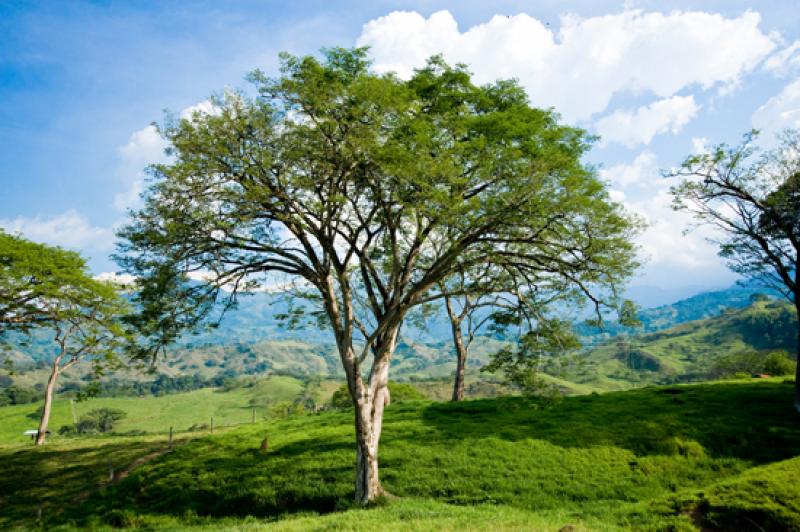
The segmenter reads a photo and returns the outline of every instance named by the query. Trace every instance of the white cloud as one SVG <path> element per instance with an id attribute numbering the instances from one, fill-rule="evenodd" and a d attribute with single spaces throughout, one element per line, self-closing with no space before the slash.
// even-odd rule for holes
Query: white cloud
<path id="1" fill-rule="evenodd" d="M 698 155 L 704 154 L 709 152 L 708 143 L 708 139 L 704 137 L 695 137 L 691 139 L 692 149 L 692 153 Z"/>
<path id="2" fill-rule="evenodd" d="M 672 198 L 666 182 L 654 187 L 649 196 L 638 200 L 625 202 L 629 209 L 643 217 L 648 225 L 638 240 L 645 263 L 642 274 L 647 281 L 662 285 L 674 283 L 680 285 L 711 283 L 719 285 L 734 281 L 735 277 L 719 259 L 717 246 L 706 240 L 714 235 L 713 229 L 703 226 L 693 228 L 693 219 L 688 213 L 681 211 L 675 212 L 671 207 Z"/>
<path id="3" fill-rule="evenodd" d="M 197 114 L 201 115 L 206 114 L 213 115 L 220 111 L 210 100 L 205 100 L 183 109 L 180 114 L 180 118 L 190 120 Z"/>
<path id="4" fill-rule="evenodd" d="M 628 10 L 623 13 L 582 19 L 575 16 L 562 17 L 560 30 L 556 33 L 534 17 L 524 14 L 509 17 L 496 15 L 490 20 L 461 32 L 449 11 L 440 11 L 426 18 L 415 12 L 394 12 L 366 23 L 356 44 L 370 46 L 378 71 L 395 71 L 402 76 L 409 76 L 413 68 L 422 66 L 429 56 L 440 53 L 451 63 L 462 62 L 468 64 L 479 82 L 489 82 L 499 78 L 517 77 L 527 90 L 535 106 L 554 106 L 568 121 L 585 120 L 606 109 L 615 93 L 648 91 L 663 99 L 673 96 L 683 89 L 695 85 L 708 89 L 715 86 L 735 85 L 742 75 L 754 69 L 775 47 L 775 38 L 759 30 L 760 14 L 749 10 L 736 18 L 701 12 L 644 13 L 638 10 Z"/>
<path id="5" fill-rule="evenodd" d="M 636 241 L 640 249 L 639 257 L 643 264 L 638 281 L 662 286 L 668 285 L 711 284 L 718 285 L 733 281 L 735 276 L 729 272 L 718 258 L 717 247 L 706 240 L 714 234 L 708 227 L 698 227 L 685 234 L 694 225 L 691 215 L 683 211 L 674 211 L 671 206 L 673 200 L 668 188 L 674 181 L 661 177 L 656 156 L 651 151 L 644 151 L 629 163 L 618 164 L 600 171 L 600 177 L 611 185 L 610 195 L 613 200 L 622 202 L 629 211 L 641 217 L 648 225 Z"/>
<path id="6" fill-rule="evenodd" d="M 96 280 L 106 282 L 110 282 L 122 286 L 130 286 L 134 285 L 136 281 L 136 277 L 130 274 L 114 272 L 103 272 L 93 277 Z"/>
<path id="7" fill-rule="evenodd" d="M 119 179 L 127 185 L 127 189 L 115 195 L 114 200 L 114 206 L 120 210 L 124 210 L 138 206 L 140 201 L 139 196 L 144 187 L 145 169 L 151 164 L 166 162 L 168 158 L 164 151 L 168 144 L 160 135 L 155 126 L 150 125 L 133 133 L 126 144 L 119 148 L 120 162 L 117 173 Z"/>
<path id="8" fill-rule="evenodd" d="M 595 125 L 603 143 L 610 142 L 617 142 L 632 148 L 640 144 L 649 144 L 654 136 L 668 131 L 677 134 L 697 113 L 699 107 L 695 102 L 694 97 L 690 95 L 685 97 L 679 96 L 659 100 L 647 106 L 640 107 L 635 112 L 623 111 L 618 111 L 597 120 Z"/>
<path id="9" fill-rule="evenodd" d="M 74 249 L 86 249 L 98 251 L 107 251 L 113 248 L 114 233 L 111 228 L 98 227 L 92 226 L 86 217 L 74 210 L 69 210 L 61 214 L 47 217 L 40 215 L 32 218 L 20 217 L 12 219 L 0 219 L 0 227 L 13 234 L 20 234 L 31 240 Z"/>
<path id="10" fill-rule="evenodd" d="M 773 74 L 780 77 L 786 76 L 795 68 L 800 67 L 800 39 L 792 44 L 773 54 L 764 62 L 764 69 Z"/>
<path id="11" fill-rule="evenodd" d="M 139 195 L 144 190 L 145 170 L 149 165 L 169 162 L 169 157 L 165 152 L 169 142 L 162 138 L 155 126 L 149 125 L 133 133 L 126 144 L 118 148 L 120 163 L 117 172 L 118 178 L 127 185 L 127 189 L 115 195 L 114 200 L 114 206 L 120 210 L 138 207 L 140 203 Z M 181 110 L 180 118 L 190 120 L 196 115 L 213 114 L 218 110 L 210 100 L 205 100 Z"/>
<path id="12" fill-rule="evenodd" d="M 600 170 L 599 175 L 602 179 L 610 183 L 612 187 L 621 188 L 627 188 L 634 184 L 658 177 L 659 173 L 657 168 L 655 155 L 649 151 L 644 151 L 637 156 L 632 163 L 628 164 L 623 163 L 615 165 L 607 169 Z"/>
<path id="13" fill-rule="evenodd" d="M 776 134 L 787 128 L 800 128 L 800 77 L 784 87 L 778 95 L 770 99 L 755 112 L 752 118 L 753 127 L 762 131 L 764 142 L 773 142 Z"/>

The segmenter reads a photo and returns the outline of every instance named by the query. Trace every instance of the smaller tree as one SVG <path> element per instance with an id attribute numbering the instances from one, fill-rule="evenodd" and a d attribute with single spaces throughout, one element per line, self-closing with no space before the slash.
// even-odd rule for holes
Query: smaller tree
<path id="1" fill-rule="evenodd" d="M 96 373 L 101 373 L 103 366 L 113 361 L 115 352 L 121 347 L 126 335 L 119 319 L 127 310 L 127 303 L 121 298 L 118 286 L 93 279 L 83 258 L 76 253 L 31 242 L 20 237 L 0 233 L 0 307 L 0 331 L 15 331 L 30 332 L 34 327 L 45 328 L 52 332 L 56 348 L 44 396 L 44 403 L 35 445 L 43 444 L 46 436 L 57 379 L 65 371 L 82 360 L 93 361 Z"/>
<path id="2" fill-rule="evenodd" d="M 683 177 L 682 183 L 672 188 L 675 208 L 690 211 L 700 223 L 711 225 L 719 230 L 719 236 L 712 241 L 720 246 L 720 255 L 725 258 L 733 271 L 749 278 L 757 280 L 781 293 L 794 304 L 796 322 L 800 325 L 800 226 L 800 130 L 788 130 L 778 137 L 779 143 L 775 148 L 764 151 L 755 144 L 756 132 L 748 133 L 740 145 L 732 147 L 718 145 L 711 152 L 688 157 L 677 171 L 667 173 L 668 177 Z M 794 408 L 800 410 L 800 335 L 797 342 Z"/>

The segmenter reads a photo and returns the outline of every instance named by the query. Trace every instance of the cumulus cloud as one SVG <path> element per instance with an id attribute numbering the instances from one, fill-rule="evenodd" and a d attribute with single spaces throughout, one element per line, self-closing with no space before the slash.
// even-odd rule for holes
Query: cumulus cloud
<path id="1" fill-rule="evenodd" d="M 114 272 L 103 272 L 93 277 L 96 280 L 104 282 L 110 282 L 125 287 L 134 285 L 136 281 L 136 277 L 130 274 Z"/>
<path id="2" fill-rule="evenodd" d="M 704 137 L 695 137 L 691 139 L 692 149 L 692 153 L 698 155 L 705 154 L 709 152 L 708 143 L 708 139 Z"/>
<path id="3" fill-rule="evenodd" d="M 628 10 L 623 13 L 582 19 L 575 16 L 564 16 L 557 32 L 533 17 L 523 14 L 508 17 L 497 15 L 490 20 L 461 32 L 449 11 L 440 11 L 427 18 L 415 12 L 394 12 L 366 23 L 356 43 L 360 46 L 370 46 L 378 71 L 395 71 L 402 76 L 409 76 L 413 68 L 421 66 L 429 56 L 440 53 L 451 63 L 462 62 L 468 64 L 479 82 L 489 82 L 499 78 L 517 77 L 536 106 L 554 107 L 569 121 L 586 120 L 606 109 L 615 94 L 628 91 L 653 93 L 660 99 L 670 98 L 686 87 L 698 85 L 705 89 L 737 84 L 742 75 L 754 69 L 776 47 L 775 38 L 761 31 L 759 14 L 750 10 L 735 18 L 703 12 L 646 13 L 639 10 Z"/>
<path id="4" fill-rule="evenodd" d="M 707 227 L 694 228 L 693 219 L 687 212 L 675 212 L 671 207 L 672 199 L 669 188 L 673 181 L 661 177 L 656 156 L 651 151 L 644 151 L 629 163 L 618 164 L 600 171 L 600 177 L 610 184 L 610 195 L 613 200 L 622 202 L 627 210 L 641 217 L 647 226 L 636 242 L 640 249 L 640 259 L 643 263 L 640 281 L 663 286 L 666 281 L 679 285 L 706 283 L 718 285 L 732 280 L 736 277 L 728 271 L 718 258 L 716 246 L 706 240 L 715 234 Z M 683 275 L 683 279 L 675 278 L 676 273 Z M 684 234 L 687 229 L 692 230 Z"/>
<path id="5" fill-rule="evenodd" d="M 773 54 L 764 63 L 764 69 L 773 74 L 780 77 L 788 75 L 794 68 L 800 68 L 800 40 L 797 41 Z"/>
<path id="6" fill-rule="evenodd" d="M 776 134 L 787 128 L 800 128 L 800 77 L 784 87 L 778 95 L 770 99 L 755 112 L 752 118 L 753 127 L 762 131 L 765 142 L 774 141 Z"/>
<path id="7" fill-rule="evenodd" d="M 113 248 L 114 233 L 111 228 L 92 226 L 86 217 L 74 210 L 69 210 L 63 213 L 53 216 L 19 217 L 11 219 L 0 219 L 0 227 L 13 234 L 20 234 L 31 240 L 74 249 L 86 249 L 98 251 L 107 251 Z"/>
<path id="8" fill-rule="evenodd" d="M 139 196 L 144 189 L 145 176 L 145 169 L 150 165 L 168 162 L 169 158 L 164 151 L 169 145 L 161 136 L 154 125 L 149 125 L 131 134 L 127 143 L 118 149 L 120 163 L 117 172 L 118 178 L 127 186 L 125 190 L 115 195 L 114 200 L 114 206 L 121 211 L 141 205 Z M 211 100 L 205 100 L 184 109 L 179 114 L 180 118 L 190 120 L 196 115 L 209 114 L 214 114 L 217 110 Z"/>
<path id="9" fill-rule="evenodd" d="M 120 210 L 124 210 L 138 206 L 139 202 L 139 195 L 143 189 L 145 177 L 145 169 L 148 165 L 166 162 L 168 158 L 165 153 L 167 143 L 160 135 L 155 126 L 150 125 L 133 133 L 126 144 L 119 148 L 120 163 L 117 173 L 120 180 L 127 186 L 126 190 L 115 195 L 114 200 L 114 206 Z"/>
<path id="10" fill-rule="evenodd" d="M 631 164 L 622 163 L 615 165 L 607 169 L 600 170 L 599 174 L 602 179 L 610 183 L 614 190 L 621 188 L 626 188 L 638 183 L 642 183 L 659 176 L 655 155 L 649 151 L 644 151 L 637 156 Z"/>
<path id="11" fill-rule="evenodd" d="M 694 97 L 690 95 L 685 97 L 679 96 L 659 100 L 647 106 L 641 107 L 634 111 L 618 111 L 599 119 L 595 124 L 596 130 L 600 135 L 603 143 L 616 142 L 632 148 L 640 144 L 649 144 L 654 136 L 668 131 L 676 135 L 697 113 L 699 107 L 695 102 Z"/>

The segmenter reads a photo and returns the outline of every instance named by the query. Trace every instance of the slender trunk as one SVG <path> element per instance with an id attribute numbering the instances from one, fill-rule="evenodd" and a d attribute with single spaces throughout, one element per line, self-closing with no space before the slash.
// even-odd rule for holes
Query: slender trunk
<path id="1" fill-rule="evenodd" d="M 48 381 L 45 392 L 43 410 L 35 442 L 35 445 L 43 445 L 45 442 L 47 429 L 51 412 L 53 393 L 54 393 L 55 385 L 59 372 L 59 359 L 57 359 L 53 366 L 53 369 L 49 378 Z"/>
<path id="2" fill-rule="evenodd" d="M 390 400 L 388 385 L 389 366 L 395 347 L 399 328 L 395 328 L 385 334 L 378 347 L 370 374 L 369 382 L 365 383 L 359 378 L 362 389 L 360 394 L 353 398 L 356 405 L 356 433 L 357 445 L 356 468 L 356 485 L 355 500 L 361 504 L 368 504 L 386 493 L 380 482 L 378 452 L 384 411 Z"/>
<path id="3" fill-rule="evenodd" d="M 452 401 L 462 401 L 464 397 L 465 381 L 465 369 L 467 357 L 467 350 L 464 344 L 460 327 L 453 323 L 452 331 L 457 358 L 457 364 L 453 392 L 452 397 Z"/>
<path id="4" fill-rule="evenodd" d="M 464 314 L 458 315 L 453 307 L 450 297 L 445 297 L 445 304 L 450 322 L 453 340 L 457 358 L 457 364 L 453 389 L 452 400 L 455 402 L 463 400 L 464 396 L 465 378 L 465 370 L 467 355 L 467 348 L 463 341 L 463 334 L 461 328 Z"/>
<path id="5" fill-rule="evenodd" d="M 799 302 L 796 295 L 795 298 L 795 302 L 797 321 L 797 344 L 795 353 L 796 355 L 795 382 L 794 407 L 796 411 L 800 413 L 800 300 Z"/>

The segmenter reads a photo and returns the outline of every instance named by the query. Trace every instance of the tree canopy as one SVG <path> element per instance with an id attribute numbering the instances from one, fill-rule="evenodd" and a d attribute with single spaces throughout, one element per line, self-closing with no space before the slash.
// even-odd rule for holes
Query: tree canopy
<path id="1" fill-rule="evenodd" d="M 436 57 L 407 80 L 371 71 L 364 49 L 337 49 L 326 50 L 322 58 L 281 56 L 281 76 L 272 79 L 257 71 L 250 75 L 258 96 L 230 91 L 214 100 L 213 111 L 182 120 L 168 119 L 161 128 L 175 161 L 152 167 L 153 183 L 132 223 L 121 231 L 120 264 L 140 279 L 141 328 L 156 347 L 211 313 L 215 301 L 234 303 L 240 292 L 292 282 L 292 287 L 317 302 L 333 331 L 355 410 L 357 443 L 356 499 L 365 503 L 383 493 L 378 477 L 377 451 L 384 407 L 388 402 L 389 365 L 404 318 L 413 307 L 443 298 L 442 283 L 456 271 L 488 263 L 529 287 L 567 279 L 588 295 L 590 287 L 624 278 L 635 266 L 630 238 L 636 227 L 581 158 L 593 139 L 579 129 L 560 124 L 555 112 L 533 108 L 517 83 L 503 80 L 483 87 L 473 84 L 465 67 L 448 65 Z"/>
<path id="2" fill-rule="evenodd" d="M 84 260 L 79 254 L 58 248 L 31 242 L 23 238 L 0 232 L 0 312 L 0 332 L 7 331 L 29 332 L 35 328 L 46 329 L 52 332 L 56 348 L 53 356 L 50 376 L 45 391 L 45 399 L 36 444 L 44 443 L 56 379 L 61 373 L 84 359 L 94 361 L 96 370 L 112 360 L 128 335 L 119 319 L 128 311 L 127 302 L 120 296 L 118 288 L 114 284 L 98 281 L 92 277 Z"/>
<path id="3" fill-rule="evenodd" d="M 722 144 L 707 153 L 691 156 L 685 160 L 681 168 L 671 175 L 682 177 L 683 181 L 672 189 L 675 208 L 689 210 L 699 222 L 716 227 L 718 236 L 714 240 L 719 246 L 721 256 L 727 259 L 729 267 L 737 273 L 760 282 L 780 292 L 795 305 L 796 319 L 800 321 L 800 130 L 788 130 L 781 134 L 775 147 L 765 150 L 756 143 L 757 131 L 746 135 L 741 144 L 732 147 Z M 800 355 L 796 373 L 795 406 L 800 412 Z"/>

